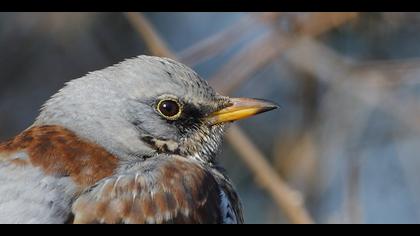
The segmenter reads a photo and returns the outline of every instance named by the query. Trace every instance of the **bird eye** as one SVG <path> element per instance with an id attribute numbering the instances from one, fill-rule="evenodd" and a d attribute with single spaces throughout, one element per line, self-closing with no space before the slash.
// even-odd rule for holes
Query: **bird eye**
<path id="1" fill-rule="evenodd" d="M 166 119 L 173 120 L 178 119 L 181 113 L 181 106 L 178 101 L 170 99 L 166 99 L 160 101 L 157 106 L 157 109 L 161 115 L 163 115 Z"/>

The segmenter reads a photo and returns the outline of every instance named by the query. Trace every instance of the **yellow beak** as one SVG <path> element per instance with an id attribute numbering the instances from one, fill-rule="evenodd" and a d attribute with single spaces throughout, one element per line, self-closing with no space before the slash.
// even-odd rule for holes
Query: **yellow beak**
<path id="1" fill-rule="evenodd" d="M 215 112 L 208 116 L 207 120 L 213 125 L 223 123 L 230 122 L 246 118 L 265 112 L 278 108 L 279 106 L 272 102 L 259 99 L 243 98 L 230 98 L 231 103 L 232 105 Z"/>

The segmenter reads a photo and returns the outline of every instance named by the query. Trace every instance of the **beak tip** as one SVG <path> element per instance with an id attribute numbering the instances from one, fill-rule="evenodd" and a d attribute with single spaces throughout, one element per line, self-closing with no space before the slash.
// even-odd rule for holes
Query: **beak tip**
<path id="1" fill-rule="evenodd" d="M 281 108 L 280 107 L 280 106 L 274 103 L 269 102 L 271 103 L 269 104 L 268 104 L 262 108 L 260 112 L 258 113 L 262 113 L 270 111 L 277 109 Z"/>
<path id="2" fill-rule="evenodd" d="M 282 107 L 278 104 L 274 102 L 266 100 L 259 99 L 259 101 L 263 102 L 262 109 L 261 108 L 261 113 L 263 112 L 267 112 L 273 110 L 281 108 Z"/>

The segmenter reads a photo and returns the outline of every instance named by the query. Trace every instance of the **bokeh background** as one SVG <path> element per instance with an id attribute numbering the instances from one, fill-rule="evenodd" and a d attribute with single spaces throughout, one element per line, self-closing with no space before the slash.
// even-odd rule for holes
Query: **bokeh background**
<path id="1" fill-rule="evenodd" d="M 80 77 L 91 71 L 104 68 L 127 58 L 143 54 L 157 55 L 175 58 L 191 66 L 223 94 L 270 99 L 280 104 L 282 109 L 239 122 L 229 132 L 220 157 L 238 189 L 245 207 L 246 223 L 420 223 L 420 13 L 146 13 L 132 13 L 0 13 L 0 141 L 9 138 L 31 125 L 43 103 L 69 80 Z"/>

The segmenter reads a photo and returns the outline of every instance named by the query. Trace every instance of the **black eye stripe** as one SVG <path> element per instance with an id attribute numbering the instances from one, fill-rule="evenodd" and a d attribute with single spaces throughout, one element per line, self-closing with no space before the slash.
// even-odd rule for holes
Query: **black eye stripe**
<path id="1" fill-rule="evenodd" d="M 200 118 L 204 117 L 204 113 L 197 107 L 193 105 L 189 104 L 186 104 L 184 107 L 183 115 L 181 115 L 185 118 Z"/>

